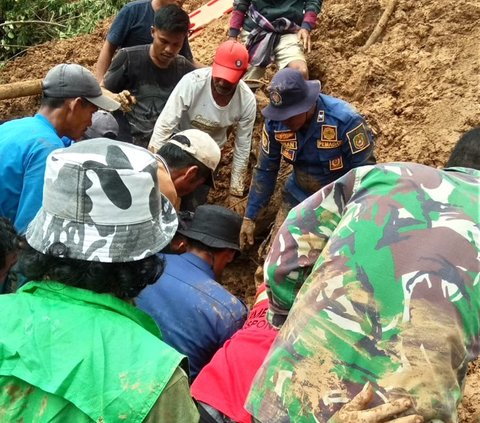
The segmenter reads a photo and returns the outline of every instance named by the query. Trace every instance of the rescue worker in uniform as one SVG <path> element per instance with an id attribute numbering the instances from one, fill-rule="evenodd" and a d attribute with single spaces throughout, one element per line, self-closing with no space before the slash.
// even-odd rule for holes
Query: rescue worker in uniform
<path id="1" fill-rule="evenodd" d="M 282 204 L 276 218 L 272 233 L 281 224 L 289 210 L 323 187 L 334 181 L 352 169 L 363 165 L 375 163 L 373 135 L 362 116 L 348 103 L 320 92 L 320 81 L 306 81 L 298 70 L 287 68 L 278 72 L 272 79 L 269 93 L 270 103 L 262 112 L 265 120 L 257 164 L 254 170 L 245 214 L 240 237 L 242 248 L 254 243 L 255 220 L 262 209 L 267 206 L 274 191 L 282 157 L 294 167 L 285 184 Z"/>

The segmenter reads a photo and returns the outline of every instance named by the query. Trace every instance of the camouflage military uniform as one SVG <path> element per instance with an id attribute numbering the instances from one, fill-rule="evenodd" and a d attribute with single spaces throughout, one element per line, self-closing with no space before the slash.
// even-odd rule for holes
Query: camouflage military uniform
<path id="1" fill-rule="evenodd" d="M 480 172 L 459 168 L 443 171 L 416 164 L 397 163 L 357 168 L 313 195 L 291 211 L 276 237 L 265 265 L 265 270 L 271 304 L 269 317 L 274 325 L 281 325 L 288 316 L 266 360 L 256 376 L 246 407 L 259 422 L 325 422 L 368 381 L 375 385 L 374 405 L 396 395 L 408 394 L 415 400 L 417 410 L 427 420 L 454 422 L 468 362 L 478 354 L 480 341 L 480 286 L 479 263 L 480 241 L 478 200 Z"/>

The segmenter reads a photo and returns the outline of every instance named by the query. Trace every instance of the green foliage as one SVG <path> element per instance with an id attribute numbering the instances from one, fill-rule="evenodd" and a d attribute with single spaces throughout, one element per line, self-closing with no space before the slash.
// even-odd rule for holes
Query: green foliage
<path id="1" fill-rule="evenodd" d="M 66 38 L 93 31 L 98 21 L 116 14 L 121 7 L 125 4 L 127 0 L 0 0 L 0 61 L 4 61 L 29 47 L 53 39 Z"/>

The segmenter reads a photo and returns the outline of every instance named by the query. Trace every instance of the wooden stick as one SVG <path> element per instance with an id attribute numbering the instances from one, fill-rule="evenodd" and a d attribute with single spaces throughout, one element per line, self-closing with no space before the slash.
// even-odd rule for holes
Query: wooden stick
<path id="1" fill-rule="evenodd" d="M 358 51 L 364 51 L 368 49 L 371 45 L 375 43 L 378 38 L 384 30 L 390 17 L 394 10 L 397 4 L 397 0 L 390 0 L 385 9 L 376 26 L 372 32 L 370 36 L 364 45 Z"/>
<path id="2" fill-rule="evenodd" d="M 21 81 L 13 83 L 8 84 L 0 85 L 0 100 L 15 98 L 34 95 L 41 94 L 42 90 L 42 79 L 38 79 L 34 80 Z"/>

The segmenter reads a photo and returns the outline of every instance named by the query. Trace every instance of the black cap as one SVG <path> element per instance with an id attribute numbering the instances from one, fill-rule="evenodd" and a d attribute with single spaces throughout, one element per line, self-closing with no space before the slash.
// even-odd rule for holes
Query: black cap
<path id="1" fill-rule="evenodd" d="M 201 205 L 196 210 L 192 221 L 187 230 L 179 229 L 178 232 L 188 238 L 199 241 L 207 246 L 214 248 L 229 248 L 240 252 L 239 237 L 242 221 L 241 216 L 229 209 L 218 205 Z"/>

